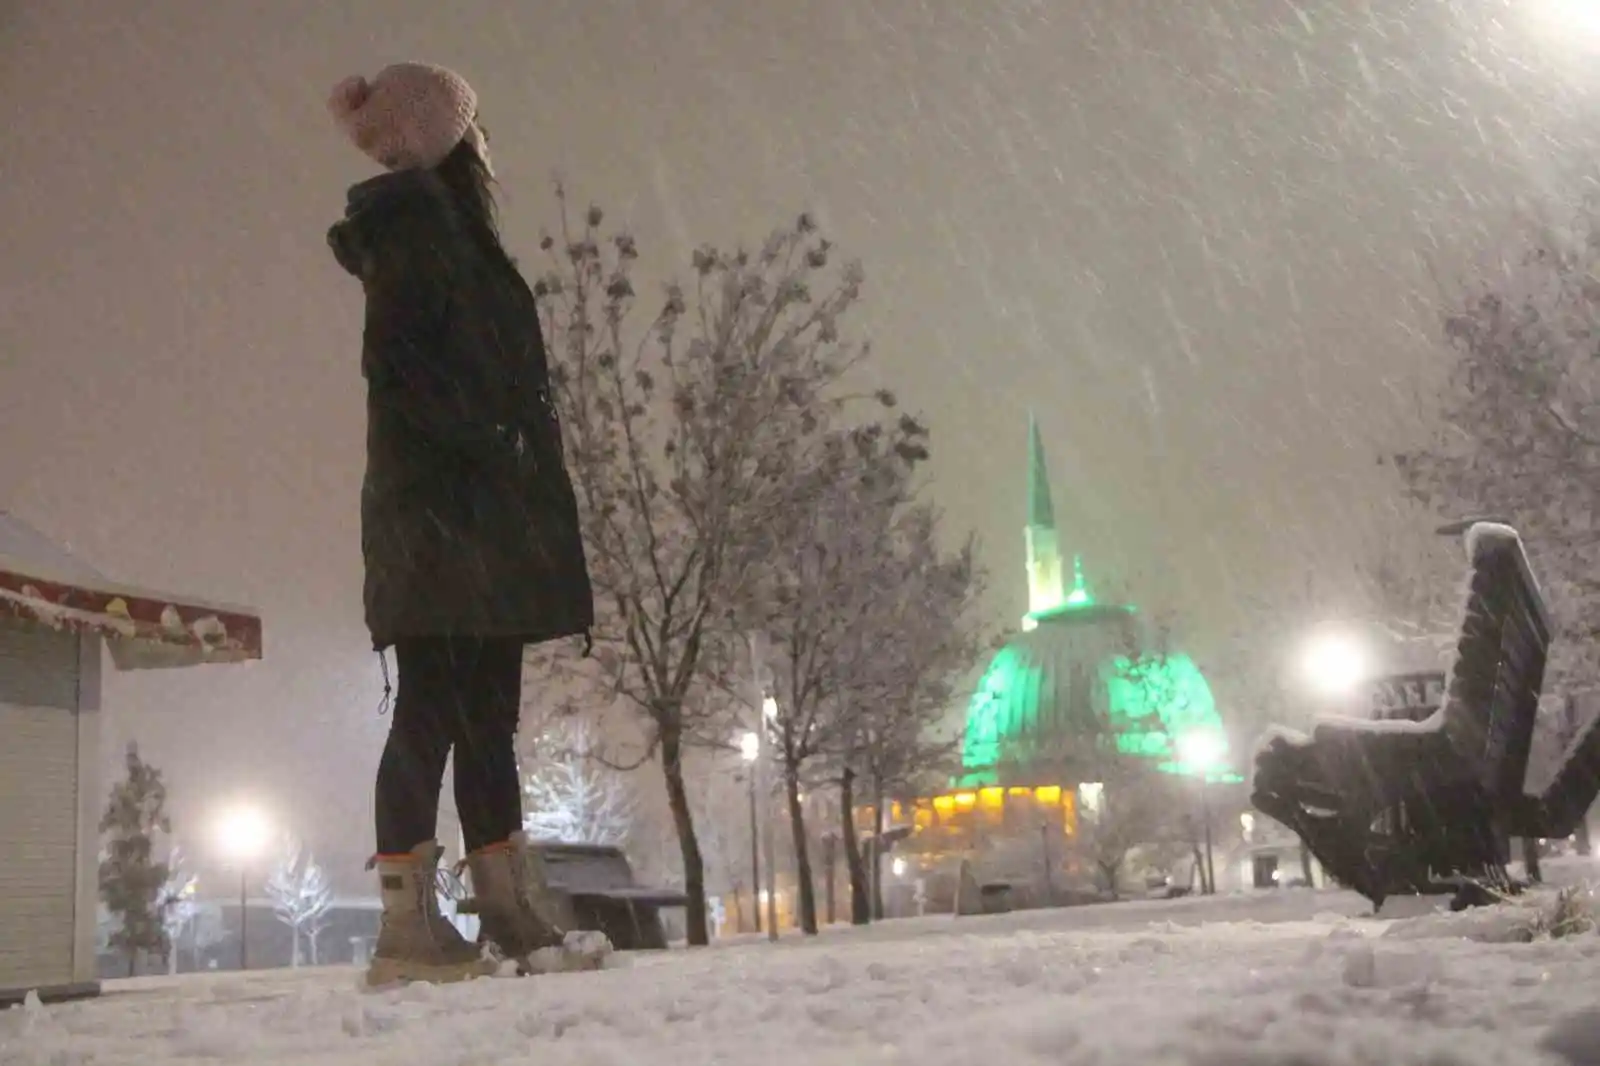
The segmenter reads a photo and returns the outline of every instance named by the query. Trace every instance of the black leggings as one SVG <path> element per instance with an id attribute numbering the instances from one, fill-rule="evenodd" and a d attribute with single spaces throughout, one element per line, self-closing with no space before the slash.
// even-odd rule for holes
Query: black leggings
<path id="1" fill-rule="evenodd" d="M 426 637 L 401 640 L 394 645 L 398 679 L 390 731 L 377 774 L 375 811 L 378 854 L 400 855 L 435 837 L 443 774 L 449 755 L 454 751 L 454 792 L 467 851 L 504 841 L 521 828 L 521 792 L 514 746 L 520 703 L 522 641 L 500 638 Z"/>

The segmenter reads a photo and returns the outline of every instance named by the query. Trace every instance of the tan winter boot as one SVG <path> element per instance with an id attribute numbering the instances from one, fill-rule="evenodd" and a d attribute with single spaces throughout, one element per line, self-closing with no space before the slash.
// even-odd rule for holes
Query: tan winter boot
<path id="1" fill-rule="evenodd" d="M 498 966 L 458 932 L 439 910 L 436 879 L 442 849 L 432 840 L 417 846 L 409 855 L 376 856 L 371 864 L 379 871 L 383 911 L 381 928 L 367 972 L 368 986 L 381 986 L 406 982 L 452 983 L 494 973 Z"/>
<path id="2" fill-rule="evenodd" d="M 507 841 L 474 852 L 466 858 L 482 936 L 503 958 L 515 960 L 521 973 L 599 968 L 612 949 L 609 941 L 601 934 L 567 934 L 558 923 L 540 858 L 521 832 Z"/>

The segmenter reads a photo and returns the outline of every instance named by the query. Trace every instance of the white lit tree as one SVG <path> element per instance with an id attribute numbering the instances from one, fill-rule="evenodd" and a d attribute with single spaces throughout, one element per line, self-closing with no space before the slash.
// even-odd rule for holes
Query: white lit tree
<path id="1" fill-rule="evenodd" d="M 324 870 L 298 838 L 287 835 L 282 843 L 278 858 L 266 882 L 264 890 L 278 919 L 290 928 L 292 940 L 291 965 L 298 968 L 302 961 L 302 939 L 309 943 L 311 964 L 316 965 L 318 958 L 318 938 L 332 904 L 331 887 Z"/>
<path id="2" fill-rule="evenodd" d="M 556 719 L 524 744 L 523 777 L 524 799 L 524 828 L 532 837 L 565 842 L 623 846 L 634 827 L 637 810 L 634 789 L 624 773 L 607 764 L 602 758 L 592 725 L 583 719 Z"/>
<path id="3" fill-rule="evenodd" d="M 168 876 L 163 895 L 163 920 L 167 938 L 166 961 L 168 974 L 177 973 L 178 957 L 177 947 L 183 934 L 189 929 L 197 914 L 197 905 L 195 897 L 197 877 L 187 869 L 181 847 L 174 843 L 170 848 L 167 860 Z"/>

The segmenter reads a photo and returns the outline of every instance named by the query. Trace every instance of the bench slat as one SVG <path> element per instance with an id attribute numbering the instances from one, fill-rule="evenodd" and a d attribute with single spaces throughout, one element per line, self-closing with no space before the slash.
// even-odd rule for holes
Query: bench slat
<path id="1" fill-rule="evenodd" d="M 686 894 L 674 890 L 642 888 L 602 889 L 569 889 L 562 886 L 551 886 L 567 893 L 575 898 L 602 899 L 659 906 L 687 906 L 688 898 Z"/>

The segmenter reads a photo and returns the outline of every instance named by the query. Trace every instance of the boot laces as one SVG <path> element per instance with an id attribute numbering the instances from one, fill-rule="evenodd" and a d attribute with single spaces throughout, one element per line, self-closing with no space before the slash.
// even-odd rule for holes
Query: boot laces
<path id="1" fill-rule="evenodd" d="M 448 867 L 442 866 L 437 868 L 434 875 L 435 891 L 442 897 L 459 903 L 468 899 L 469 894 L 461 875 L 467 866 L 467 861 L 463 859 Z"/>

